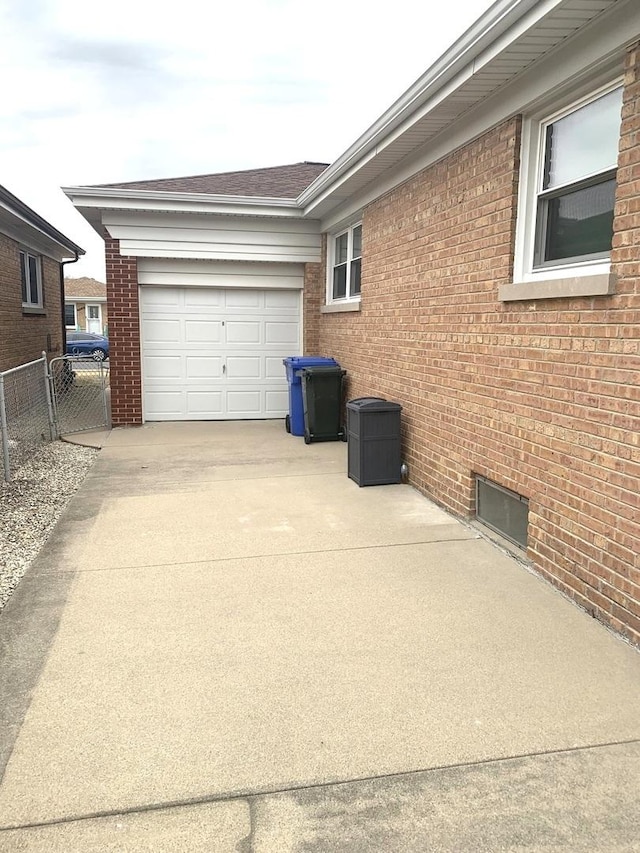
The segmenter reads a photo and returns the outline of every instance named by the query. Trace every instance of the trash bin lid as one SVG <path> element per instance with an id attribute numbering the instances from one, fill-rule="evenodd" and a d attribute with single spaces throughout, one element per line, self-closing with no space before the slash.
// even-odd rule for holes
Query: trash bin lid
<path id="1" fill-rule="evenodd" d="M 331 367 L 335 367 L 339 366 L 337 361 L 335 359 L 327 357 L 311 356 L 293 356 L 282 359 L 284 365 L 298 370 L 308 367 L 320 366 Z"/>
<path id="2" fill-rule="evenodd" d="M 330 366 L 326 365 L 322 366 L 309 366 L 304 368 L 301 372 L 303 377 L 309 377 L 327 375 L 345 375 L 347 371 L 343 369 L 337 364 L 334 366 Z"/>
<path id="3" fill-rule="evenodd" d="M 383 398 L 373 397 L 364 397 L 362 398 L 357 398 L 347 402 L 347 408 L 357 411 L 375 412 L 392 411 L 402 411 L 402 406 L 396 402 L 388 401 Z"/>

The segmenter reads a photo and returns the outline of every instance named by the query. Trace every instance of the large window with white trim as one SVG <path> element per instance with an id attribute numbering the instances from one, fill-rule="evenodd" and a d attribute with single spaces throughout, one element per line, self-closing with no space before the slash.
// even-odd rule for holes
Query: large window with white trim
<path id="1" fill-rule="evenodd" d="M 40 256 L 32 253 L 25 249 L 19 252 L 22 293 L 22 303 L 24 308 L 42 308 L 44 303 L 43 299 L 42 276 L 41 260 Z"/>
<path id="2" fill-rule="evenodd" d="M 331 237 L 331 258 L 330 301 L 346 300 L 359 298 L 361 289 L 362 226 L 363 224 L 359 223 Z"/>
<path id="3" fill-rule="evenodd" d="M 617 165 L 621 123 L 622 85 L 618 82 L 600 88 L 551 112 L 526 119 L 523 128 L 522 162 L 514 276 L 516 282 L 555 279 L 604 273 L 608 271 L 612 243 Z"/>

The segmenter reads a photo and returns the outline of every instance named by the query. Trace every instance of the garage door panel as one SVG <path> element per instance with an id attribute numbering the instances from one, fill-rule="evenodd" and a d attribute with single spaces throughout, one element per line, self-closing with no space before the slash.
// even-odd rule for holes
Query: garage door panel
<path id="1" fill-rule="evenodd" d="M 208 288 L 183 288 L 183 303 L 186 308 L 193 307 L 201 308 L 206 307 L 217 309 L 224 307 L 224 295 L 225 291 Z"/>
<path id="2" fill-rule="evenodd" d="M 184 337 L 186 344 L 202 342 L 207 343 L 222 343 L 222 321 L 218 320 L 185 320 Z"/>
<path id="3" fill-rule="evenodd" d="M 181 355 L 176 355 L 172 356 L 168 355 L 162 356 L 155 356 L 147 355 L 144 359 L 144 368 L 145 376 L 149 379 L 158 379 L 162 380 L 170 378 L 180 378 L 182 374 Z"/>
<path id="4" fill-rule="evenodd" d="M 228 344 L 252 344 L 256 345 L 261 343 L 261 322 L 255 321 L 227 321 L 225 325 L 226 333 L 226 340 Z"/>
<path id="5" fill-rule="evenodd" d="M 235 309 L 254 309 L 261 308 L 264 303 L 264 292 L 256 290 L 245 290 L 240 288 L 233 290 L 227 290 L 223 292 L 226 294 L 225 303 L 225 307 L 232 311 Z"/>
<path id="6" fill-rule="evenodd" d="M 218 392 L 203 390 L 201 391 L 190 391 L 186 393 L 187 414 L 193 416 L 215 418 L 223 414 L 223 394 Z"/>
<path id="7" fill-rule="evenodd" d="M 263 371 L 262 367 L 263 359 L 259 356 L 228 356 L 226 359 L 226 366 L 227 376 L 229 380 L 237 378 L 247 379 L 260 379 L 263 375 Z"/>
<path id="8" fill-rule="evenodd" d="M 180 320 L 150 319 L 145 323 L 145 339 L 150 342 L 173 343 L 179 343 L 181 339 Z"/>
<path id="9" fill-rule="evenodd" d="M 167 287 L 154 289 L 153 297 L 152 301 L 145 299 L 149 292 L 148 290 L 142 290 L 141 304 L 144 306 L 148 304 L 152 305 L 155 310 L 162 311 L 171 308 L 175 310 L 180 306 L 182 299 L 181 289 Z"/>
<path id="10" fill-rule="evenodd" d="M 287 412 L 289 407 L 288 394 L 288 390 L 267 390 L 265 393 L 265 411 L 268 417 L 281 417 L 281 411 Z"/>
<path id="11" fill-rule="evenodd" d="M 257 417 L 262 415 L 262 395 L 260 391 L 254 390 L 236 390 L 227 392 L 227 410 L 230 415 L 237 415 L 242 416 L 253 415 Z"/>
<path id="12" fill-rule="evenodd" d="M 165 391 L 160 392 L 148 391 L 145 395 L 145 404 L 146 414 L 151 418 L 156 420 L 167 419 L 177 419 L 184 410 L 184 391 L 177 390 L 173 392 Z"/>
<path id="13" fill-rule="evenodd" d="M 222 378 L 223 374 L 223 361 L 221 357 L 198 356 L 187 356 L 185 360 L 186 374 L 186 379 L 211 379 L 218 380 Z"/>
<path id="14" fill-rule="evenodd" d="M 297 315 L 299 308 L 299 291 L 292 290 L 288 291 L 265 291 L 265 302 L 264 307 L 269 310 L 270 309 L 281 311 L 283 313 L 291 313 Z"/>
<path id="15" fill-rule="evenodd" d="M 298 340 L 299 328 L 297 322 L 289 322 L 285 323 L 266 320 L 265 325 L 265 342 L 268 344 L 296 344 Z"/>
<path id="16" fill-rule="evenodd" d="M 283 355 L 265 357 L 264 361 L 265 377 L 268 379 L 276 379 L 281 380 L 284 370 L 283 359 L 292 354 L 289 352 Z"/>
<path id="17" fill-rule="evenodd" d="M 150 286 L 141 286 L 140 296 L 143 356 L 143 379 L 145 414 L 146 420 L 282 418 L 288 410 L 288 388 L 282 359 L 300 353 L 300 291 L 294 290 L 229 289 Z"/>

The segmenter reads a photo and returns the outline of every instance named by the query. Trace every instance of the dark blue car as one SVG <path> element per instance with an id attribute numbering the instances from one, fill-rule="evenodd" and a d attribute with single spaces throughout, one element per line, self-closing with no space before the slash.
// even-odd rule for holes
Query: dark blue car
<path id="1" fill-rule="evenodd" d="M 84 332 L 67 332 L 66 355 L 90 355 L 97 361 L 102 361 L 109 358 L 109 342 L 106 337 L 94 333 Z"/>

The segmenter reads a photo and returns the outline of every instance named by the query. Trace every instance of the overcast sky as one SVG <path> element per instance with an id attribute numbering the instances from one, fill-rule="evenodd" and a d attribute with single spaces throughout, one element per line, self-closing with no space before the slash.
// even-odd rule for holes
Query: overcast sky
<path id="1" fill-rule="evenodd" d="M 80 0 L 0 0 L 0 182 L 86 250 L 88 256 L 67 273 L 105 279 L 102 242 L 61 192 L 58 187 L 209 173 L 287 164 L 304 160 L 331 162 L 346 149 L 492 4 L 486 0 L 397 0 L 385 5 L 366 0 L 328 0 L 313 4 L 290 0 L 237 0 L 231 4 L 207 0 L 186 0 L 166 5 L 144 0 L 114 0 L 102 5 Z"/>

